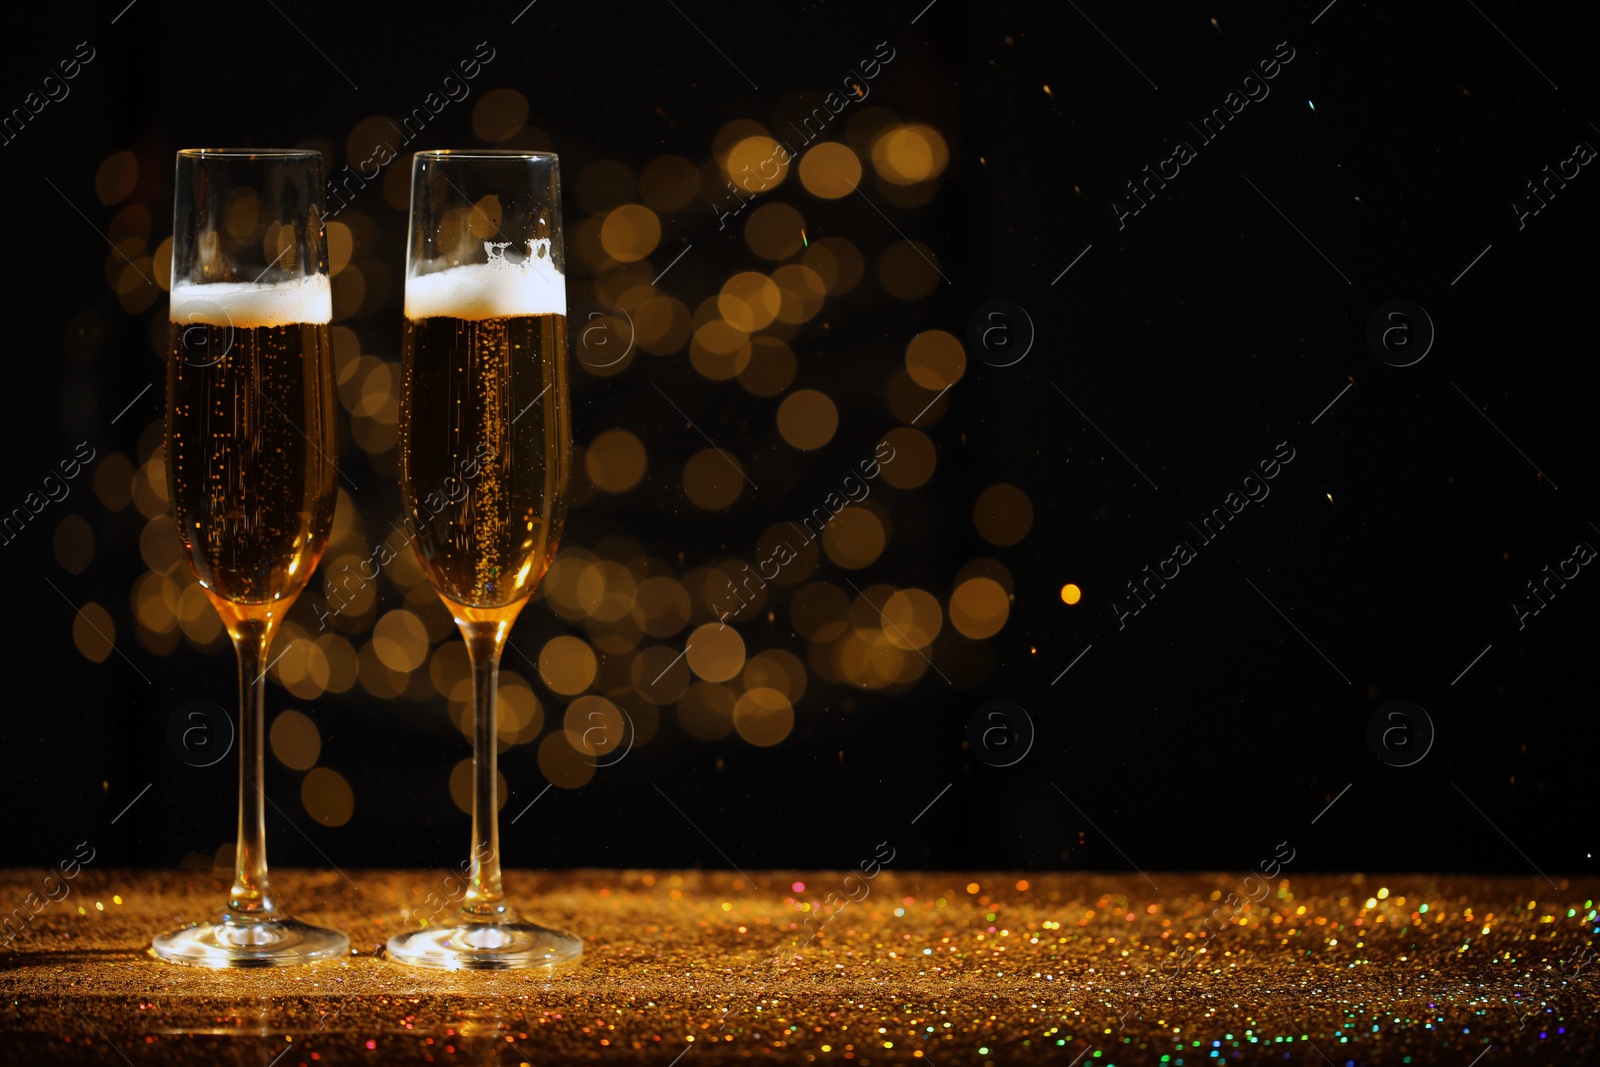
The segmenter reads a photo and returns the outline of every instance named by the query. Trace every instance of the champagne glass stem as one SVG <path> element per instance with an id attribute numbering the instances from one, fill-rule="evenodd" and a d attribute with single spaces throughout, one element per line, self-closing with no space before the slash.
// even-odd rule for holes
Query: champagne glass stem
<path id="1" fill-rule="evenodd" d="M 238 737 L 240 761 L 238 834 L 236 852 L 236 876 L 229 898 L 228 913 L 235 918 L 260 919 L 275 917 L 276 909 L 270 893 L 265 845 L 264 740 L 266 658 L 273 628 L 268 620 L 242 620 L 232 631 L 240 672 L 240 713 Z"/>
<path id="2" fill-rule="evenodd" d="M 474 918 L 492 919 L 504 916 L 507 910 L 504 900 L 498 836 L 497 709 L 498 672 L 506 626 L 483 622 L 464 623 L 462 629 L 472 668 L 475 711 L 474 742 L 472 845 L 469 886 L 462 905 L 465 913 Z"/>

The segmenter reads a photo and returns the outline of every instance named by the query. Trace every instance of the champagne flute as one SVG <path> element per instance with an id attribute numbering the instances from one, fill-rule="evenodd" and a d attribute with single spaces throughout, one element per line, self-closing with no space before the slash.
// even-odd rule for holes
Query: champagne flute
<path id="1" fill-rule="evenodd" d="M 471 661 L 475 709 L 472 833 L 468 886 L 455 919 L 389 938 L 389 957 L 411 965 L 447 969 L 507 969 L 556 965 L 580 956 L 583 943 L 571 934 L 520 921 L 504 899 L 499 852 L 496 706 L 498 665 L 509 629 L 548 568 L 563 528 L 571 449 L 566 367 L 566 308 L 557 157 L 553 154 L 509 151 L 433 151 L 414 158 L 405 304 L 400 439 L 404 518 L 426 575 L 459 627 Z"/>
<path id="2" fill-rule="evenodd" d="M 264 738 L 266 656 L 275 631 L 318 564 L 329 536 L 336 495 L 334 456 L 337 436 L 331 364 L 331 293 L 326 264 L 322 161 L 315 151 L 248 149 L 191 149 L 177 153 L 165 447 L 169 495 L 185 558 L 233 641 L 240 671 L 239 806 L 236 876 L 221 921 L 188 925 L 153 939 L 154 953 L 169 961 L 207 967 L 287 966 L 344 956 L 350 946 L 344 933 L 311 926 L 281 915 L 270 891 L 265 850 Z"/>

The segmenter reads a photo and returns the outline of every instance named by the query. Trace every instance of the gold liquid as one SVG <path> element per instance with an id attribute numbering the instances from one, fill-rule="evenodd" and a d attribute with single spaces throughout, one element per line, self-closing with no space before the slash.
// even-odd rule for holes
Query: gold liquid
<path id="1" fill-rule="evenodd" d="M 220 327 L 172 323 L 170 333 L 165 446 L 171 509 L 191 568 L 213 599 L 240 605 L 266 605 L 297 596 L 322 556 L 331 526 L 336 494 L 334 459 L 337 437 L 331 369 L 331 329 L 326 323 L 268 327 Z"/>
<path id="2" fill-rule="evenodd" d="M 445 599 L 465 608 L 498 608 L 523 602 L 548 569 L 563 527 L 571 451 L 567 396 L 565 316 L 540 314 L 473 321 L 441 316 L 405 321 L 400 436 L 404 520 L 430 581 Z"/>

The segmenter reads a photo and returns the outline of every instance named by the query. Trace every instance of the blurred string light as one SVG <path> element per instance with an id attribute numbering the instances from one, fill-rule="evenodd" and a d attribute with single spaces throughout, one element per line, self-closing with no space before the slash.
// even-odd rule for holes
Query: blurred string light
<path id="1" fill-rule="evenodd" d="M 633 724 L 635 745 L 647 744 L 667 723 L 700 742 L 735 737 L 754 747 L 777 746 L 792 735 L 805 698 L 827 684 L 890 694 L 907 691 L 934 669 L 958 687 L 979 686 L 994 666 L 990 642 L 1009 620 L 1015 587 L 1000 560 L 972 559 L 940 589 L 872 582 L 871 569 L 894 544 L 893 508 L 875 496 L 843 507 L 811 542 L 784 521 L 769 526 L 743 556 L 705 563 L 657 558 L 627 536 L 562 549 L 536 595 L 570 630 L 533 649 L 514 646 L 501 677 L 500 748 L 531 747 L 541 775 L 561 788 L 583 787 L 597 770 L 596 737 L 619 735 L 623 712 Z M 792 160 L 766 124 L 739 118 L 716 131 L 704 160 L 664 153 L 639 168 L 599 159 L 573 176 L 579 217 L 568 227 L 569 274 L 634 341 L 625 358 L 604 366 L 581 358 L 573 365 L 598 378 L 625 374 L 638 359 L 681 359 L 704 380 L 747 393 L 746 408 L 798 453 L 825 450 L 841 427 L 840 401 L 822 384 L 797 387 L 796 337 L 834 301 L 870 282 L 896 300 L 921 301 L 941 282 L 935 248 L 897 235 L 871 249 L 829 229 L 834 206 L 867 183 L 874 199 L 911 209 L 931 202 L 951 158 L 942 133 L 871 104 Z M 271 720 L 270 751 L 285 768 L 301 773 L 304 811 L 328 827 L 349 822 L 357 802 L 347 778 L 322 764 L 322 734 L 307 708 L 327 694 L 443 704 L 456 727 L 470 735 L 471 681 L 468 660 L 407 539 L 340 489 L 324 563 L 271 650 L 271 678 L 298 703 Z M 408 168 L 396 161 L 371 191 L 327 224 L 328 265 L 333 287 L 335 382 L 351 438 L 380 476 L 398 477 L 399 363 L 391 339 L 368 351 L 366 319 L 395 307 L 402 285 L 378 233 L 392 229 L 408 208 Z M 125 606 L 87 602 L 72 625 L 79 653 L 98 663 L 129 630 L 150 655 L 169 656 L 182 645 L 220 653 L 228 638 L 182 559 L 168 509 L 159 417 L 147 423 L 132 454 L 106 454 L 94 469 L 93 494 L 105 512 L 137 514 L 142 572 Z M 94 190 L 111 215 L 105 280 L 126 314 L 149 316 L 149 346 L 164 360 L 171 240 L 160 233 L 167 215 L 133 151 L 114 152 L 97 169 Z M 902 492 L 928 486 L 939 468 L 939 450 L 928 432 L 948 412 L 947 390 L 965 376 L 968 355 L 956 335 L 931 328 L 909 338 L 883 385 L 895 460 L 881 467 L 882 482 Z M 678 483 L 692 509 L 725 512 L 745 495 L 747 456 L 710 446 L 677 467 L 655 456 L 632 430 L 611 426 L 578 447 L 571 502 L 631 494 L 649 477 Z M 742 207 L 722 221 L 736 230 L 739 267 L 690 302 L 656 284 L 689 233 L 729 200 L 731 184 Z M 480 96 L 470 118 L 477 139 L 500 148 L 549 149 L 549 134 L 528 124 L 529 99 L 504 87 Z M 976 533 L 1000 549 L 1018 544 L 1033 526 L 1032 502 L 1020 487 L 989 486 L 971 504 Z M 93 524 L 74 513 L 55 526 L 53 555 L 68 574 L 86 573 L 98 559 Z M 95 310 L 71 318 L 63 340 L 70 365 L 86 369 L 98 358 L 107 329 Z M 729 590 L 781 544 L 804 546 L 724 620 Z M 342 143 L 347 158 L 364 159 L 394 137 L 394 122 L 379 114 L 356 123 Z M 492 236 L 499 204 L 483 202 L 444 221 L 466 242 Z M 227 204 L 223 227 L 253 230 L 258 203 L 245 191 Z M 459 763 L 449 781 L 457 806 L 470 810 L 470 761 Z M 383 541 L 398 553 L 374 578 L 372 560 Z M 742 633 L 737 624 L 760 619 L 776 624 Z M 268 228 L 264 253 L 283 236 Z"/>

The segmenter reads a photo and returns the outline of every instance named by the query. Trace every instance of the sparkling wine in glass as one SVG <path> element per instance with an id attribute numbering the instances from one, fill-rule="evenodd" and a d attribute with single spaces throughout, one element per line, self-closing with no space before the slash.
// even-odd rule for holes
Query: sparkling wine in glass
<path id="1" fill-rule="evenodd" d="M 326 265 L 321 155 L 307 150 L 193 149 L 177 154 L 165 442 L 169 496 L 185 559 L 233 639 L 240 675 L 239 812 L 235 879 L 220 921 L 195 922 L 154 939 L 154 953 L 173 962 L 210 967 L 284 966 L 342 957 L 350 947 L 344 934 L 282 916 L 270 891 L 265 846 L 264 740 L 266 655 L 275 631 L 304 587 L 327 545 L 336 496 L 334 456 L 337 440 L 331 361 L 331 293 Z"/>
<path id="2" fill-rule="evenodd" d="M 556 965 L 580 956 L 582 943 L 569 934 L 519 920 L 504 899 L 498 833 L 496 698 L 498 665 L 508 631 L 550 565 L 564 524 L 571 444 L 566 368 L 566 303 L 557 157 L 548 153 L 477 151 L 419 152 L 414 159 L 405 302 L 400 437 L 404 521 L 429 580 L 461 630 L 472 665 L 475 710 L 472 833 L 468 886 L 458 914 L 440 923 L 390 938 L 389 957 L 416 966 L 452 969 L 506 969 Z"/>

